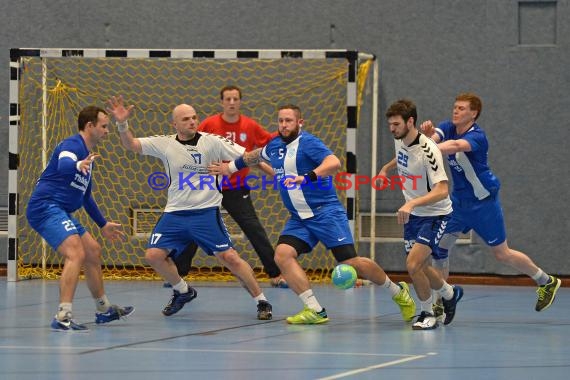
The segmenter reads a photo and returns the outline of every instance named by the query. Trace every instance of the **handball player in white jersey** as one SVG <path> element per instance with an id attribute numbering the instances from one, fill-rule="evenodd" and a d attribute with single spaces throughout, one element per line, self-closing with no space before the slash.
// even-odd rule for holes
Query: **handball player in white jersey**
<path id="1" fill-rule="evenodd" d="M 445 314 L 443 318 L 444 325 L 451 323 L 455 314 L 456 305 L 463 295 L 463 289 L 457 285 L 453 287 L 444 280 L 442 273 L 431 266 L 430 257 L 438 258 L 438 246 L 449 222 L 452 210 L 448 189 L 448 180 L 445 170 L 441 153 L 434 142 L 416 129 L 417 111 L 415 104 L 407 99 L 402 99 L 391 104 L 386 113 L 389 128 L 394 137 L 396 158 L 384 166 L 378 175 L 382 178 L 388 178 L 387 173 L 396 167 L 400 176 L 405 179 L 401 188 L 406 202 L 398 211 L 398 223 L 404 225 L 404 240 L 407 257 L 406 266 L 421 304 L 421 313 L 412 327 L 416 330 L 427 330 L 437 328 L 438 324 L 433 308 L 432 289 L 442 296 Z"/>
<path id="2" fill-rule="evenodd" d="M 191 105 L 181 104 L 175 107 L 172 113 L 172 124 L 177 134 L 139 138 L 134 138 L 127 121 L 133 106 L 125 106 L 122 97 L 114 97 L 109 100 L 108 110 L 116 120 L 122 144 L 126 149 L 145 155 L 150 155 L 161 159 L 170 180 L 167 203 L 164 212 L 151 233 L 145 254 L 145 259 L 161 276 L 173 286 L 173 296 L 161 312 L 167 316 L 177 313 L 183 306 L 197 296 L 196 290 L 188 285 L 179 275 L 173 259 L 182 252 L 187 245 L 193 242 L 199 246 L 209 255 L 213 255 L 238 278 L 257 304 L 257 317 L 261 320 L 268 320 L 272 318 L 272 307 L 261 290 L 248 263 L 242 259 L 234 249 L 220 211 L 220 207 L 222 199 L 220 177 L 208 175 L 208 166 L 212 161 L 232 160 L 244 154 L 244 148 L 220 136 L 196 131 L 199 124 L 196 112 Z"/>

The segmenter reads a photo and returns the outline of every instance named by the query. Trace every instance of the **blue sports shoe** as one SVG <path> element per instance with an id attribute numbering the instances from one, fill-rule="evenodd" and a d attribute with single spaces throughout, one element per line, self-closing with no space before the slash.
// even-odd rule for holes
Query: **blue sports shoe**
<path id="1" fill-rule="evenodd" d="M 97 324 L 102 324 L 128 317 L 134 313 L 135 309 L 133 306 L 128 306 L 122 307 L 115 305 L 111 305 L 106 312 L 96 312 L 95 317 L 96 315 L 95 322 Z"/>
<path id="2" fill-rule="evenodd" d="M 444 325 L 447 325 L 451 323 L 454 317 L 456 310 L 456 306 L 459 301 L 463 296 L 463 288 L 457 285 L 453 285 L 453 297 L 449 300 L 442 298 L 444 309 L 445 317 L 444 321 Z"/>
<path id="3" fill-rule="evenodd" d="M 67 313 L 65 318 L 63 320 L 59 320 L 56 315 L 53 319 L 50 326 L 52 331 L 65 332 L 89 332 L 88 327 L 84 325 L 76 323 L 71 317 L 71 313 Z"/>
<path id="4" fill-rule="evenodd" d="M 193 287 L 188 286 L 188 293 L 181 293 L 177 290 L 173 290 L 173 294 L 170 300 L 167 304 L 162 311 L 163 315 L 168 316 L 172 315 L 176 313 L 183 308 L 184 305 L 192 300 L 197 297 L 197 292 Z"/>
<path id="5" fill-rule="evenodd" d="M 289 287 L 285 279 L 280 276 L 273 278 L 270 279 L 270 283 L 272 287 L 277 288 L 281 288 L 285 289 L 289 288 Z"/>

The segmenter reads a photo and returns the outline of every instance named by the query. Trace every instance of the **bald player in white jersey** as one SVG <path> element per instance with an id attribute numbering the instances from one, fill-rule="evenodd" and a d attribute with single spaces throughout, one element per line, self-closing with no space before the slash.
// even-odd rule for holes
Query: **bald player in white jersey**
<path id="1" fill-rule="evenodd" d="M 196 297 L 197 292 L 181 278 L 172 259 L 181 253 L 188 244 L 195 242 L 209 255 L 214 256 L 237 277 L 257 303 L 257 317 L 261 320 L 268 320 L 272 318 L 272 307 L 261 290 L 248 263 L 242 259 L 234 249 L 220 212 L 220 207 L 222 199 L 221 188 L 217 177 L 208 175 L 207 167 L 212 161 L 233 160 L 243 155 L 245 149 L 223 137 L 197 131 L 199 123 L 196 112 L 191 105 L 181 104 L 175 107 L 172 113 L 172 125 L 176 131 L 175 135 L 135 138 L 130 130 L 127 122 L 133 106 L 125 106 L 122 97 L 114 97 L 109 100 L 108 111 L 115 117 L 123 146 L 131 151 L 160 158 L 163 162 L 170 181 L 168 192 L 168 200 L 163 214 L 152 231 L 145 254 L 145 260 L 167 281 L 173 285 L 173 294 L 171 299 L 161 312 L 168 316 L 176 313 L 187 303 Z"/>
<path id="2" fill-rule="evenodd" d="M 438 324 L 433 311 L 432 288 L 442 295 L 445 313 L 444 324 L 450 324 L 454 317 L 456 305 L 463 294 L 462 287 L 449 285 L 443 278 L 442 274 L 431 266 L 429 258 L 437 255 L 439 242 L 444 233 L 452 211 L 448 190 L 448 180 L 444 167 L 441 153 L 433 141 L 416 130 L 417 111 L 414 102 L 402 98 L 391 105 L 386 113 L 390 130 L 395 139 L 396 158 L 384 166 L 378 175 L 387 179 L 387 172 L 397 167 L 400 176 L 414 181 L 405 181 L 402 190 L 406 202 L 398 211 L 398 224 L 404 224 L 404 240 L 407 257 L 406 266 L 421 304 L 421 314 L 412 326 L 414 330 L 427 330 L 437 328 Z"/>

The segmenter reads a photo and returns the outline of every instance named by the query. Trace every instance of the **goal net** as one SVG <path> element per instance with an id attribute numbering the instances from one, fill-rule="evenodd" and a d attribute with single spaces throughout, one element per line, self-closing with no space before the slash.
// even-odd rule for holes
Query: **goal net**
<path id="1" fill-rule="evenodd" d="M 174 133 L 170 123 L 170 115 L 175 104 L 186 103 L 193 105 L 201 119 L 221 111 L 218 91 L 225 85 L 234 84 L 243 90 L 242 113 L 252 117 L 271 132 L 276 131 L 276 111 L 278 104 L 291 103 L 299 105 L 306 121 L 305 129 L 320 137 L 343 162 L 355 170 L 353 148 L 347 146 L 347 141 L 354 141 L 358 101 L 363 85 L 358 86 L 358 66 L 365 62 L 354 51 L 203 51 L 103 50 L 13 49 L 11 72 L 11 142 L 17 136 L 17 148 L 11 147 L 11 178 L 10 192 L 16 207 L 10 211 L 16 236 L 9 236 L 9 265 L 16 269 L 16 278 L 58 278 L 63 267 L 62 257 L 51 249 L 27 223 L 25 209 L 33 188 L 55 146 L 66 137 L 77 133 L 77 114 L 86 105 L 103 105 L 111 96 L 122 95 L 126 103 L 136 105 L 129 124 L 137 137 Z M 167 190 L 155 191 L 148 185 L 149 175 L 164 170 L 161 160 L 128 152 L 122 147 L 115 127 L 111 124 L 108 138 L 95 148 L 100 157 L 93 175 L 93 195 L 106 219 L 122 224 L 128 237 L 126 241 L 111 243 L 102 238 L 97 227 L 82 209 L 74 214 L 103 246 L 104 277 L 108 279 L 158 279 L 158 275 L 144 262 L 144 252 L 148 236 L 166 204 Z M 276 190 L 253 190 L 252 197 L 259 217 L 271 241 L 275 243 L 288 216 Z M 226 280 L 234 278 L 216 260 L 199 250 L 189 275 L 192 280 Z M 313 282 L 327 278 L 335 263 L 333 256 L 320 245 L 311 254 L 302 255 L 301 264 L 308 272 Z M 225 214 L 225 220 L 237 250 L 252 266 L 260 280 L 266 278 L 257 255 L 239 228 L 229 216 Z M 347 194 L 339 191 L 340 199 L 350 206 L 349 218 L 354 221 L 354 200 L 347 202 Z"/>

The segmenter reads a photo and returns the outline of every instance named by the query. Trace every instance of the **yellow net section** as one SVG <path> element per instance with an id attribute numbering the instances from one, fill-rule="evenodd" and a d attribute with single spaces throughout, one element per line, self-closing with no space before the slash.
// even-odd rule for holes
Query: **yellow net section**
<path id="1" fill-rule="evenodd" d="M 343 59 L 216 60 L 210 59 L 80 58 L 49 58 L 27 57 L 22 59 L 19 99 L 21 109 L 19 186 L 18 249 L 18 275 L 22 278 L 58 278 L 64 263 L 61 256 L 43 243 L 39 235 L 30 228 L 25 218 L 25 208 L 36 181 L 44 167 L 43 156 L 49 157 L 56 144 L 77 132 L 77 114 L 86 105 L 104 106 L 107 98 L 121 94 L 127 103 L 136 105 L 130 124 L 137 137 L 173 133 L 170 123 L 170 111 L 180 102 L 195 106 L 201 120 L 220 111 L 219 90 L 228 83 L 238 85 L 243 90 L 242 113 L 252 117 L 271 132 L 276 130 L 276 109 L 279 104 L 292 103 L 301 106 L 306 122 L 305 129 L 321 138 L 345 164 L 346 126 L 347 61 Z M 164 169 L 160 160 L 127 152 L 121 145 L 117 131 L 112 125 L 108 139 L 96 148 L 101 157 L 93 174 L 93 195 L 101 210 L 108 220 L 121 223 L 128 236 L 127 242 L 111 243 L 102 238 L 97 227 L 81 209 L 75 215 L 103 246 L 104 277 L 108 279 L 160 279 L 144 261 L 146 241 L 166 202 L 166 191 L 155 191 L 147 183 L 150 174 Z M 276 190 L 254 190 L 252 196 L 259 217 L 271 241 L 275 243 L 288 216 Z M 193 262 L 193 269 L 189 276 L 193 280 L 228 280 L 233 278 L 214 257 L 209 257 L 200 250 Z M 333 256 L 320 245 L 312 253 L 302 256 L 301 263 L 307 270 L 313 282 L 327 278 L 335 263 Z M 253 266 L 259 278 L 266 278 L 259 258 L 235 222 L 226 214 L 226 222 L 238 252 Z"/>

